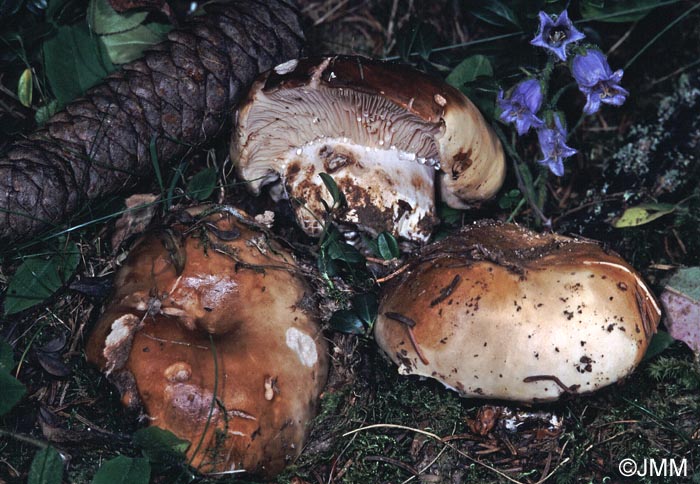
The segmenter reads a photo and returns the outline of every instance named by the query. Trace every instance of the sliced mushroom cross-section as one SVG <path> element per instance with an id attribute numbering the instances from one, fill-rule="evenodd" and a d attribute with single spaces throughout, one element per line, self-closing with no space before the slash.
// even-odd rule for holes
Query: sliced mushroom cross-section
<path id="1" fill-rule="evenodd" d="M 337 221 L 349 230 L 359 229 L 373 236 L 386 230 L 405 241 L 423 243 L 427 241 L 436 222 L 435 205 L 435 184 L 438 177 L 442 199 L 455 208 L 462 208 L 471 202 L 491 198 L 502 184 L 504 175 L 504 159 L 501 145 L 473 104 L 457 90 L 445 83 L 409 67 L 357 57 L 340 57 L 294 60 L 278 66 L 257 80 L 238 112 L 238 121 L 231 145 L 231 153 L 239 173 L 256 195 L 265 184 L 276 183 L 271 193 L 294 200 L 297 219 L 307 234 L 318 236 L 325 209 L 320 199 L 328 197 L 319 173 L 329 173 L 349 201 L 347 209 L 339 214 Z"/>

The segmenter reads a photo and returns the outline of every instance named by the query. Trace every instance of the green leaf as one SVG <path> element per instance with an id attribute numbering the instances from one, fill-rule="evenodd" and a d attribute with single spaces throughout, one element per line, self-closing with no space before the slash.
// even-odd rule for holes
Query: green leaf
<path id="1" fill-rule="evenodd" d="M 677 206 L 669 204 L 646 204 L 628 208 L 622 215 L 613 222 L 613 227 L 620 228 L 635 227 L 649 223 L 663 216 L 672 213 Z"/>
<path id="2" fill-rule="evenodd" d="M 26 392 L 25 386 L 9 373 L 9 371 L 2 368 L 0 371 L 0 387 L 3 391 L 0 391 L 0 416 L 10 411 L 22 398 Z"/>
<path id="3" fill-rule="evenodd" d="M 144 50 L 160 42 L 164 39 L 164 35 L 156 32 L 151 29 L 146 25 L 140 25 L 130 30 L 124 32 L 101 36 L 101 39 L 104 44 L 110 60 L 115 64 L 124 64 L 141 57 Z"/>
<path id="4" fill-rule="evenodd" d="M 331 242 L 327 247 L 328 255 L 332 260 L 340 260 L 350 264 L 358 264 L 365 261 L 364 256 L 355 248 L 346 242 L 336 241 Z"/>
<path id="5" fill-rule="evenodd" d="M 461 210 L 450 207 L 443 202 L 438 205 L 438 216 L 443 223 L 450 225 L 458 225 L 461 221 L 463 217 L 465 212 Z"/>
<path id="6" fill-rule="evenodd" d="M 500 27 L 511 26 L 520 27 L 520 22 L 512 9 L 499 0 L 488 0 L 484 2 L 480 2 L 480 5 L 473 7 L 470 11 L 475 17 L 489 24 Z"/>
<path id="7" fill-rule="evenodd" d="M 664 322 L 669 333 L 672 337 L 685 343 L 695 352 L 697 358 L 700 358 L 700 267 L 686 267 L 678 270 L 668 281 L 660 297 L 664 308 L 665 316 Z"/>
<path id="8" fill-rule="evenodd" d="M 171 432 L 155 426 L 151 426 L 140 430 L 134 433 L 133 438 L 134 445 L 141 448 L 143 455 L 149 459 L 149 461 L 157 463 L 179 461 L 184 460 L 184 454 L 190 445 L 189 441 L 181 439 Z"/>
<path id="9" fill-rule="evenodd" d="M 213 168 L 207 168 L 194 175 L 187 185 L 187 192 L 190 197 L 196 200 L 201 201 L 205 200 L 210 197 L 216 187 L 217 177 L 217 171 Z"/>
<path id="10" fill-rule="evenodd" d="M 18 98 L 22 105 L 26 107 L 30 107 L 32 103 L 33 85 L 33 80 L 32 71 L 30 68 L 26 68 L 21 75 L 19 79 L 18 84 L 17 92 Z"/>
<path id="11" fill-rule="evenodd" d="M 446 78 L 447 83 L 457 88 L 461 88 L 465 84 L 473 81 L 482 76 L 487 77 L 493 76 L 493 69 L 488 57 L 481 55 L 474 55 L 465 59 L 458 65 L 454 69 Z"/>
<path id="12" fill-rule="evenodd" d="M 51 116 L 52 116 L 59 110 L 61 106 L 58 100 L 54 99 L 47 104 L 41 107 L 36 111 L 35 116 L 35 120 L 38 126 L 45 124 Z"/>
<path id="13" fill-rule="evenodd" d="M 33 460 L 29 471 L 28 484 L 59 484 L 62 482 L 63 470 L 63 464 L 62 459 L 57 450 L 50 446 L 43 449 L 36 454 Z"/>
<path id="14" fill-rule="evenodd" d="M 332 315 L 329 321 L 331 327 L 337 331 L 352 334 L 364 334 L 365 330 L 363 322 L 355 312 L 351 310 L 339 310 Z"/>
<path id="15" fill-rule="evenodd" d="M 396 240 L 389 232 L 383 232 L 378 235 L 377 241 L 377 249 L 380 256 L 385 260 L 390 260 L 399 257 L 400 254 L 398 242 Z"/>
<path id="16" fill-rule="evenodd" d="M 113 9 L 107 0 L 90 0 L 87 17 L 89 25 L 93 32 L 100 34 L 112 34 L 125 32 L 133 29 L 142 24 L 149 13 L 145 11 L 132 11 L 124 13 L 119 13 Z"/>
<path id="17" fill-rule="evenodd" d="M 675 341 L 673 337 L 668 333 L 659 329 L 653 336 L 651 341 L 648 346 L 642 361 L 645 361 L 651 359 L 658 355 L 668 348 Z"/>
<path id="18" fill-rule="evenodd" d="M 359 318 L 367 327 L 371 328 L 376 319 L 378 310 L 378 304 L 376 296 L 372 293 L 366 293 L 362 294 L 359 294 L 352 298 L 352 307 Z"/>
<path id="19" fill-rule="evenodd" d="M 10 280 L 6 294 L 4 307 L 5 315 L 10 315 L 31 307 L 46 300 L 65 284 L 75 271 L 80 259 L 80 255 L 76 243 L 71 243 L 64 252 L 47 256 L 40 256 L 26 257 Z"/>
<path id="20" fill-rule="evenodd" d="M 419 55 L 422 59 L 428 59 L 436 42 L 437 37 L 437 33 L 435 29 L 431 24 L 417 20 L 413 20 L 402 28 L 397 35 L 397 50 L 400 56 L 403 60 L 408 61 L 409 57 L 414 53 Z"/>
<path id="21" fill-rule="evenodd" d="M 509 209 L 517 205 L 519 201 L 522 197 L 521 192 L 517 189 L 512 189 L 501 197 L 498 202 L 499 207 L 502 209 Z"/>
<path id="22" fill-rule="evenodd" d="M 7 342 L 3 340 L 0 340 L 0 372 L 9 372 L 13 369 L 15 364 L 14 361 L 13 349 L 11 345 Z"/>
<path id="23" fill-rule="evenodd" d="M 46 75 L 56 98 L 63 106 L 106 77 L 114 68 L 103 45 L 97 36 L 90 33 L 86 24 L 76 24 L 78 25 L 58 27 L 56 35 L 45 42 L 43 48 Z"/>
<path id="24" fill-rule="evenodd" d="M 326 173 L 321 173 L 319 174 L 326 188 L 331 195 L 334 207 L 337 206 L 341 206 L 345 204 L 345 198 L 344 196 L 331 176 Z"/>
<path id="25" fill-rule="evenodd" d="M 677 292 L 686 296 L 696 302 L 700 303 L 700 267 L 689 267 L 680 269 L 670 278 L 666 284 L 666 286 L 673 289 Z"/>
<path id="26" fill-rule="evenodd" d="M 650 13 L 652 9 L 658 6 L 662 0 L 583 0 L 580 5 L 581 16 L 587 20 L 594 20 L 617 23 L 633 22 L 641 19 Z"/>
<path id="27" fill-rule="evenodd" d="M 92 484 L 148 484 L 150 479 L 151 468 L 148 460 L 144 458 L 132 458 L 124 456 L 118 456 L 104 463 L 99 469 L 92 480 Z"/>
<path id="28" fill-rule="evenodd" d="M 160 190 L 162 196 L 165 190 L 164 186 L 163 179 L 160 167 L 160 162 L 158 156 L 157 144 L 158 138 L 157 134 L 154 134 L 151 138 L 149 145 L 149 152 L 154 171 Z"/>

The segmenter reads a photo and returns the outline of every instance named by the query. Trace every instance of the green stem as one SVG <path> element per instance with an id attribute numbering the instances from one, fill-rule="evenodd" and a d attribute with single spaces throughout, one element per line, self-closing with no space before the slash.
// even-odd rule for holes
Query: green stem
<path id="1" fill-rule="evenodd" d="M 624 70 L 628 68 L 665 33 L 695 10 L 700 7 L 700 3 L 697 3 L 691 7 L 671 22 L 663 29 L 658 33 L 643 47 L 630 59 L 624 67 Z"/>
<path id="2" fill-rule="evenodd" d="M 219 375 L 218 370 L 218 361 L 216 349 L 212 334 L 209 334 L 210 346 L 211 351 L 214 363 L 214 371 L 215 375 L 213 392 L 208 415 L 204 428 L 198 443 L 187 465 L 191 465 L 195 457 L 199 451 L 202 445 L 211 422 L 213 415 L 218 389 L 218 379 Z"/>
<path id="3" fill-rule="evenodd" d="M 50 445 L 47 443 L 22 434 L 18 434 L 13 432 L 4 430 L 5 429 L 0 429 L 0 436 L 4 436 L 9 437 L 34 446 L 42 449 L 46 448 Z"/>
<path id="4" fill-rule="evenodd" d="M 552 110 L 555 110 L 557 105 L 558 101 L 563 93 L 570 88 L 576 86 L 576 82 L 572 82 L 560 88 L 554 95 L 551 99 L 549 103 L 550 105 Z"/>

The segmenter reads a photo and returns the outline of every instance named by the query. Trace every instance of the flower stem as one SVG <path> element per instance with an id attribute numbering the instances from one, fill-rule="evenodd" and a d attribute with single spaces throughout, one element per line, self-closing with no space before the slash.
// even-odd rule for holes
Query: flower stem
<path id="1" fill-rule="evenodd" d="M 691 7 L 671 22 L 663 29 L 659 32 L 644 46 L 628 61 L 624 68 L 626 70 L 631 65 L 647 50 L 664 34 L 683 19 L 695 10 L 700 7 L 700 3 L 697 3 Z"/>

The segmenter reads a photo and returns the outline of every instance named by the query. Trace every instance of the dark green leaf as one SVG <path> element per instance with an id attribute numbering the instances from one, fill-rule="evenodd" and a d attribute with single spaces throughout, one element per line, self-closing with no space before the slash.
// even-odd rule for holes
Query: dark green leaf
<path id="1" fill-rule="evenodd" d="M 487 119 L 494 120 L 496 115 L 496 99 L 494 95 L 488 94 L 475 90 L 471 84 L 466 84 L 461 90 L 472 102 Z"/>
<path id="2" fill-rule="evenodd" d="M 190 197 L 196 200 L 201 201 L 208 199 L 215 189 L 217 180 L 217 171 L 213 168 L 206 168 L 192 177 L 187 186 L 187 192 Z"/>
<path id="3" fill-rule="evenodd" d="M 340 240 L 341 236 L 340 232 L 339 232 L 335 226 L 329 225 L 321 241 L 321 247 L 327 249 L 329 245 Z"/>
<path id="4" fill-rule="evenodd" d="M 450 207 L 443 202 L 438 205 L 438 216 L 443 223 L 451 225 L 456 225 L 460 223 L 464 214 L 464 211 L 460 210 Z"/>
<path id="5" fill-rule="evenodd" d="M 0 0 L 0 19 L 14 15 L 24 2 L 21 0 Z"/>
<path id="6" fill-rule="evenodd" d="M 13 349 L 11 345 L 4 340 L 0 340 L 0 372 L 10 372 L 14 367 L 14 362 Z"/>
<path id="7" fill-rule="evenodd" d="M 99 37 L 90 33 L 85 23 L 75 25 L 59 27 L 56 35 L 45 42 L 43 46 L 43 51 L 46 70 L 46 74 L 54 94 L 61 104 L 66 104 L 106 77 L 114 68 Z"/>
<path id="8" fill-rule="evenodd" d="M 325 186 L 331 195 L 333 203 L 333 206 L 341 205 L 344 199 L 341 192 L 336 183 L 331 176 L 326 173 L 320 173 L 319 175 L 322 179 Z"/>
<path id="9" fill-rule="evenodd" d="M 359 317 L 354 311 L 348 310 L 339 310 L 332 315 L 329 322 L 330 322 L 331 327 L 337 331 L 353 334 L 364 334 L 365 330 L 362 320 Z"/>
<path id="10" fill-rule="evenodd" d="M 397 50 L 402 59 L 407 61 L 412 54 L 417 54 L 424 59 L 428 59 L 435 44 L 437 37 L 435 29 L 431 24 L 419 21 L 413 21 L 400 30 L 397 36 Z"/>
<path id="11" fill-rule="evenodd" d="M 669 347 L 675 340 L 666 331 L 658 330 L 653 336 L 644 356 L 642 360 L 647 360 L 651 359 L 661 353 Z"/>
<path id="12" fill-rule="evenodd" d="M 46 123 L 50 117 L 54 115 L 60 108 L 60 104 L 57 99 L 53 99 L 47 104 L 41 107 L 36 111 L 35 115 L 35 119 L 36 123 L 40 126 Z"/>
<path id="13" fill-rule="evenodd" d="M 0 368 L 0 389 L 3 389 L 0 392 L 0 416 L 8 412 L 21 400 L 25 393 L 26 389 L 23 384 L 10 374 L 9 371 L 4 368 Z"/>
<path id="14" fill-rule="evenodd" d="M 162 173 L 161 174 L 160 164 L 157 147 L 158 136 L 154 134 L 151 138 L 149 145 L 149 152 L 154 171 L 161 193 L 162 195 L 165 189 L 164 187 Z"/>
<path id="15" fill-rule="evenodd" d="M 63 463 L 60 455 L 57 450 L 50 446 L 43 449 L 36 454 L 33 460 L 29 471 L 28 484 L 59 484 L 62 482 L 63 470 Z"/>
<path id="16" fill-rule="evenodd" d="M 328 255 L 331 259 L 343 261 L 349 264 L 358 264 L 364 262 L 364 257 L 357 249 L 345 242 L 335 241 L 328 245 Z"/>
<path id="17" fill-rule="evenodd" d="M 390 260 L 399 257 L 400 254 L 398 242 L 396 240 L 389 232 L 383 232 L 378 235 L 377 241 L 377 249 L 380 256 L 385 260 Z"/>
<path id="18" fill-rule="evenodd" d="M 151 468 L 148 460 L 144 458 L 132 458 L 124 456 L 119 456 L 105 462 L 100 468 L 93 478 L 92 484 L 149 484 Z"/>
<path id="19" fill-rule="evenodd" d="M 148 458 L 151 462 L 170 462 L 179 461 L 184 459 L 184 453 L 190 445 L 190 441 L 180 439 L 171 432 L 155 426 L 151 426 L 140 430 L 134 433 L 133 438 L 134 445 L 141 448 L 143 455 Z"/>
<path id="20" fill-rule="evenodd" d="M 511 26 L 520 27 L 520 22 L 512 9 L 499 0 L 487 0 L 474 7 L 469 10 L 474 16 L 483 21 L 492 25 L 500 27 Z"/>
<path id="21" fill-rule="evenodd" d="M 160 42 L 164 39 L 164 34 L 157 33 L 151 29 L 146 25 L 141 25 L 125 32 L 101 36 L 101 39 L 105 46 L 107 52 L 111 61 L 116 64 L 125 64 L 142 56 L 144 50 Z"/>
<path id="22" fill-rule="evenodd" d="M 317 266 L 320 273 L 328 276 L 329 277 L 333 277 L 338 274 L 338 270 L 335 263 L 329 258 L 325 249 L 322 249 L 317 261 Z"/>
<path id="23" fill-rule="evenodd" d="M 372 293 L 357 294 L 352 300 L 352 306 L 354 311 L 363 323 L 370 329 L 374 323 L 377 316 L 378 304 L 376 296 Z"/>
<path id="24" fill-rule="evenodd" d="M 43 256 L 27 257 L 10 280 L 6 294 L 4 307 L 5 315 L 13 314 L 38 304 L 47 299 L 66 283 L 77 267 L 80 257 L 76 244 L 71 243 L 64 251 L 47 257 Z"/>
<path id="25" fill-rule="evenodd" d="M 521 192 L 517 189 L 513 189 L 504 195 L 499 199 L 498 204 L 501 209 L 508 209 L 512 208 L 517 205 L 517 204 L 522 197 Z"/>
<path id="26" fill-rule="evenodd" d="M 464 84 L 469 83 L 477 79 L 477 77 L 489 77 L 493 76 L 493 69 L 489 60 L 485 55 L 474 55 L 465 59 L 458 65 L 454 69 L 447 77 L 446 81 L 453 86 L 460 89 Z"/>
<path id="27" fill-rule="evenodd" d="M 69 16 L 68 14 L 71 9 L 71 3 L 76 3 L 69 0 L 50 0 L 48 4 L 46 11 L 46 19 L 50 22 L 55 24 L 59 24 L 65 17 Z M 84 10 L 84 5 L 82 7 Z"/>
<path id="28" fill-rule="evenodd" d="M 605 22 L 615 22 L 620 23 L 633 22 L 641 19 L 651 12 L 651 10 L 660 4 L 662 0 L 582 0 L 580 7 L 581 15 L 584 19 L 591 20 L 597 20 Z"/>
<path id="29" fill-rule="evenodd" d="M 119 13 L 113 9 L 108 0 L 90 0 L 87 17 L 89 25 L 93 32 L 101 35 L 106 34 L 113 34 L 125 32 L 134 29 L 144 22 L 148 14 L 146 11 L 131 11 L 123 13 Z"/>

